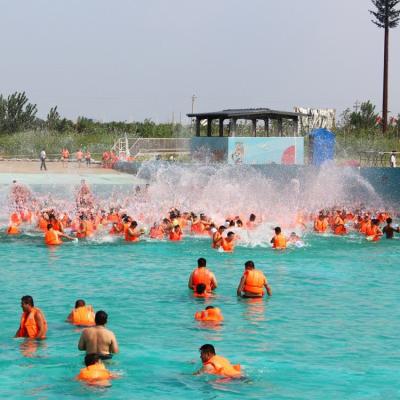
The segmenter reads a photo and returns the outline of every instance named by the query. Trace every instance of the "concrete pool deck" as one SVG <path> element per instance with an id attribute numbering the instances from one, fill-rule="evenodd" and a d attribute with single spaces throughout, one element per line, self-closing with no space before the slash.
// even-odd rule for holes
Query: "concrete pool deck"
<path id="1" fill-rule="evenodd" d="M 82 165 L 79 169 L 77 163 L 70 163 L 65 167 L 59 162 L 47 162 L 47 171 L 40 171 L 40 161 L 23 161 L 5 160 L 0 162 L 0 185 L 11 184 L 13 179 L 20 183 L 29 184 L 60 185 L 79 184 L 83 178 L 90 184 L 115 185 L 141 185 L 147 183 L 145 180 L 139 179 L 133 175 L 110 169 L 103 168 L 99 165 L 95 164 L 90 167 Z"/>

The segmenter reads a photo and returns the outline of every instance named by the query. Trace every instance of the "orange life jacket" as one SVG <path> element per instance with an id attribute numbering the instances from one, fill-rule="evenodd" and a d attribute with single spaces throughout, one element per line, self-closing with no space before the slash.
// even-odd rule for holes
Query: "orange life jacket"
<path id="1" fill-rule="evenodd" d="M 164 233 L 163 229 L 159 226 L 160 227 L 152 227 L 150 230 L 149 235 L 151 239 L 163 239 L 164 237 Z"/>
<path id="2" fill-rule="evenodd" d="M 370 225 L 366 230 L 366 232 L 365 234 L 369 240 L 375 241 L 379 241 L 380 239 L 380 230 L 378 226 L 374 225 Z"/>
<path id="3" fill-rule="evenodd" d="M 265 276 L 262 271 L 254 269 L 252 270 L 247 270 L 244 272 L 244 276 L 246 277 L 243 289 L 244 292 L 253 293 L 257 295 L 264 295 L 264 284 L 266 280 Z"/>
<path id="4" fill-rule="evenodd" d="M 204 363 L 204 365 L 210 365 L 214 368 L 211 374 L 221 375 L 227 377 L 237 377 L 241 376 L 241 369 L 240 365 L 232 365 L 226 358 L 216 355 L 214 355 L 211 359 Z"/>
<path id="5" fill-rule="evenodd" d="M 195 288 L 200 284 L 205 284 L 206 286 L 206 291 L 210 292 L 212 290 L 211 287 L 211 283 L 212 279 L 211 277 L 211 273 L 208 269 L 204 267 L 199 267 L 201 268 L 197 268 L 193 271 L 192 278 L 192 283 L 194 288 Z"/>
<path id="6" fill-rule="evenodd" d="M 10 235 L 16 235 L 20 233 L 20 231 L 17 225 L 13 224 L 9 225 L 6 231 L 7 234 Z"/>
<path id="7" fill-rule="evenodd" d="M 116 214 L 110 214 L 107 216 L 107 220 L 112 223 L 116 222 L 117 224 L 120 220 L 120 219 L 118 215 Z"/>
<path id="8" fill-rule="evenodd" d="M 77 325 L 81 325 L 90 326 L 95 325 L 95 315 L 91 307 L 89 306 L 84 306 L 76 308 L 75 307 L 72 311 L 71 316 L 71 323 Z"/>
<path id="9" fill-rule="evenodd" d="M 32 215 L 31 211 L 27 210 L 26 212 L 21 212 L 21 218 L 23 222 L 25 222 L 30 223 L 32 219 Z"/>
<path id="10" fill-rule="evenodd" d="M 129 230 L 128 228 L 125 232 L 125 241 L 131 242 L 135 242 L 139 241 L 139 237 L 135 235 L 131 235 L 129 231 Z"/>
<path id="11" fill-rule="evenodd" d="M 99 363 L 94 364 L 80 370 L 80 372 L 77 377 L 77 379 L 81 380 L 90 381 L 103 380 L 107 380 L 111 378 L 112 376 L 110 372 L 106 369 L 103 363 L 99 362 Z"/>
<path id="12" fill-rule="evenodd" d="M 200 221 L 196 221 L 198 222 L 192 223 L 191 228 L 191 232 L 198 234 L 204 234 L 205 232 L 205 225 Z"/>
<path id="13" fill-rule="evenodd" d="M 45 234 L 44 240 L 46 245 L 60 245 L 62 242 L 58 235 L 58 231 L 51 229 L 52 230 L 48 230 Z"/>
<path id="14" fill-rule="evenodd" d="M 39 220 L 38 226 L 42 231 L 46 231 L 47 230 L 47 226 L 49 223 L 49 221 L 42 217 L 40 217 Z"/>
<path id="15" fill-rule="evenodd" d="M 41 311 L 37 307 L 33 307 L 30 313 L 23 312 L 21 316 L 20 325 L 19 329 L 17 333 L 17 337 L 23 337 L 36 338 L 38 334 L 39 330 L 37 324 L 35 320 L 35 316 L 38 311 Z M 47 330 L 47 323 L 45 319 L 44 315 L 42 312 L 44 327 L 44 335 L 40 338 L 45 338 Z"/>
<path id="16" fill-rule="evenodd" d="M 88 237 L 93 236 L 94 231 L 95 229 L 94 230 L 94 225 L 92 221 L 93 220 L 87 220 L 86 223 L 86 236 Z"/>
<path id="17" fill-rule="evenodd" d="M 206 310 L 200 311 L 195 313 L 195 319 L 201 321 L 209 321 L 218 322 L 223 321 L 223 317 L 221 312 L 220 309 L 215 307 L 216 308 L 211 308 Z"/>
<path id="18" fill-rule="evenodd" d="M 51 223 L 54 230 L 57 231 L 61 231 L 61 225 L 59 221 L 57 220 L 53 220 L 49 223 Z"/>
<path id="19" fill-rule="evenodd" d="M 325 218 L 322 220 L 321 221 L 318 217 L 314 222 L 314 231 L 319 232 L 317 233 L 322 233 L 326 232 L 328 226 L 328 222 Z"/>
<path id="20" fill-rule="evenodd" d="M 362 222 L 361 220 L 359 232 L 365 234 L 366 234 L 367 230 L 369 229 L 371 225 L 371 221 L 369 220 L 363 220 Z"/>
<path id="21" fill-rule="evenodd" d="M 17 225 L 21 223 L 21 218 L 19 214 L 20 213 L 14 212 L 10 215 L 10 220 L 12 223 Z"/>
<path id="22" fill-rule="evenodd" d="M 230 241 L 228 241 L 224 238 L 223 237 L 222 243 L 222 247 L 225 252 L 233 252 L 235 243 L 234 244 L 234 240 Z"/>
<path id="23" fill-rule="evenodd" d="M 169 240 L 174 241 L 178 241 L 182 240 L 182 233 L 181 231 L 177 232 L 173 230 L 172 230 L 169 235 Z"/>
<path id="24" fill-rule="evenodd" d="M 273 248 L 278 249 L 284 249 L 287 247 L 287 243 L 286 239 L 283 235 L 282 233 L 279 234 L 274 236 Z"/>

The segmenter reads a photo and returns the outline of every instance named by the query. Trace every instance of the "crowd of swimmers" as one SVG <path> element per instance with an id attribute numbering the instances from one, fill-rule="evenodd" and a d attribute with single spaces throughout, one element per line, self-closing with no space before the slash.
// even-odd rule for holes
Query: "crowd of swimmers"
<path id="1" fill-rule="evenodd" d="M 78 343 L 78 349 L 85 352 L 84 366 L 79 373 L 76 378 L 89 384 L 100 385 L 110 385 L 110 379 L 117 377 L 117 374 L 108 371 L 104 362 L 111 359 L 113 355 L 119 352 L 119 347 L 115 334 L 104 326 L 108 323 L 108 314 L 102 310 L 95 312 L 92 306 L 87 304 L 82 298 L 75 302 L 74 307 L 66 318 L 67 322 L 83 328 Z M 21 338 L 27 338 L 31 340 L 43 340 L 47 338 L 48 325 L 44 312 L 34 304 L 32 296 L 26 295 L 21 298 L 21 304 L 22 312 L 19 326 L 14 337 Z M 272 290 L 264 273 L 260 270 L 255 268 L 254 262 L 250 260 L 245 263 L 245 268 L 237 288 L 237 296 L 241 297 L 261 300 L 265 293 L 272 297 Z M 200 347 L 202 368 L 194 374 L 204 373 L 216 375 L 227 378 L 235 378 L 243 375 L 239 365 L 233 365 L 225 358 L 215 353 L 214 345 L 206 344 Z M 198 258 L 197 266 L 189 275 L 188 286 L 195 298 L 211 298 L 218 285 L 215 275 L 207 267 L 206 258 Z M 203 310 L 197 311 L 194 316 L 195 320 L 208 324 L 220 324 L 224 319 L 221 310 L 215 306 L 209 305 Z"/>
<path id="2" fill-rule="evenodd" d="M 44 233 L 44 242 L 49 245 L 60 245 L 63 238 L 68 240 L 89 238 L 101 234 L 107 234 L 121 237 L 127 242 L 137 242 L 143 237 L 158 240 L 180 241 L 186 236 L 203 236 L 210 237 L 211 247 L 219 251 L 233 252 L 237 243 L 241 241 L 241 235 L 255 230 L 264 224 L 270 222 L 266 216 L 258 217 L 253 213 L 247 217 L 239 216 L 226 216 L 224 221 L 217 221 L 203 213 L 198 214 L 173 208 L 168 211 L 165 216 L 150 224 L 147 216 L 140 214 L 135 218 L 119 207 L 100 207 L 86 182 L 83 179 L 76 193 L 76 207 L 70 211 L 53 207 L 41 207 L 27 187 L 13 182 L 10 195 L 10 200 L 13 210 L 10 214 L 6 232 L 10 235 L 19 235 L 24 225 L 30 229 L 34 228 Z M 399 233 L 399 227 L 392 225 L 392 217 L 389 212 L 383 211 L 372 212 L 365 209 L 346 210 L 334 208 L 310 213 L 302 211 L 296 212 L 291 223 L 286 223 L 274 228 L 274 232 L 268 240 L 274 249 L 284 249 L 290 244 L 301 243 L 301 233 L 312 230 L 319 234 L 329 233 L 340 236 L 346 235 L 351 232 L 358 232 L 371 241 L 379 241 L 383 235 L 389 239 L 393 238 L 395 232 Z M 283 230 L 293 232 L 284 235 Z"/>
<path id="3" fill-rule="evenodd" d="M 16 185 L 13 190 L 14 209 L 11 213 L 6 233 L 10 235 L 19 235 L 24 225 L 34 226 L 43 233 L 45 244 L 51 246 L 60 245 L 63 240 L 79 240 L 89 238 L 102 233 L 122 237 L 125 242 L 136 243 L 144 236 L 154 240 L 169 240 L 173 242 L 181 241 L 185 236 L 205 236 L 209 238 L 212 250 L 233 252 L 242 232 L 255 230 L 266 221 L 252 213 L 246 218 L 239 216 L 228 216 L 218 224 L 204 213 L 182 212 L 175 208 L 170 209 L 167 214 L 148 229 L 139 226 L 139 222 L 116 206 L 107 210 L 96 206 L 94 197 L 84 180 L 76 195 L 76 211 L 72 213 L 54 208 L 37 209 L 27 207 L 27 199 L 32 197 L 30 191 Z M 285 250 L 288 245 L 301 242 L 301 236 L 293 230 L 302 231 L 310 228 L 317 234 L 329 233 L 340 236 L 346 235 L 352 232 L 358 232 L 369 241 L 377 242 L 384 236 L 391 240 L 400 230 L 398 226 L 394 226 L 390 213 L 383 211 L 375 212 L 359 209 L 352 211 L 334 208 L 321 210 L 315 213 L 297 212 L 292 224 L 274 227 L 274 232 L 268 240 L 275 250 Z M 67 321 L 75 325 L 85 326 L 78 343 L 78 348 L 86 353 L 85 366 L 78 375 L 77 379 L 96 384 L 106 384 L 117 375 L 109 371 L 103 362 L 119 351 L 117 341 L 113 332 L 105 328 L 107 321 L 107 314 L 103 311 L 96 312 L 82 300 L 77 300 L 75 306 L 68 316 Z M 34 339 L 45 339 L 47 331 L 47 322 L 43 312 L 35 306 L 31 296 L 25 296 L 20 300 L 23 311 L 16 336 Z M 250 260 L 245 263 L 245 269 L 236 290 L 238 296 L 245 298 L 262 299 L 265 294 L 272 296 L 272 290 L 264 273 L 255 267 L 254 262 Z M 240 365 L 233 365 L 225 358 L 217 354 L 213 345 L 205 344 L 199 348 L 203 367 L 196 373 L 207 373 L 229 378 L 243 376 Z M 189 274 L 188 287 L 196 298 L 214 298 L 213 292 L 218 288 L 218 282 L 214 273 L 207 268 L 206 258 L 198 258 L 197 267 Z M 218 306 L 208 305 L 205 309 L 195 312 L 194 319 L 203 323 L 221 323 L 224 319 L 222 311 Z M 292 231 L 291 235 L 284 235 L 283 229 Z"/>

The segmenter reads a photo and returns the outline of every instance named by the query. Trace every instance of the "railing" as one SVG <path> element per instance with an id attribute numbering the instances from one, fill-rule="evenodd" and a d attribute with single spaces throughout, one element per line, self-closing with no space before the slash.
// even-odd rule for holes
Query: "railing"
<path id="1" fill-rule="evenodd" d="M 149 155 L 187 153 L 190 151 L 190 138 L 129 138 L 127 136 L 118 139 L 111 149 L 117 154 L 120 159 L 131 157 L 135 157 L 143 155 Z"/>
<path id="2" fill-rule="evenodd" d="M 376 151 L 371 150 L 371 151 L 359 151 L 360 161 L 360 166 L 379 167 L 390 167 L 390 157 L 393 153 L 397 158 L 400 154 L 400 152 L 394 152 Z"/>

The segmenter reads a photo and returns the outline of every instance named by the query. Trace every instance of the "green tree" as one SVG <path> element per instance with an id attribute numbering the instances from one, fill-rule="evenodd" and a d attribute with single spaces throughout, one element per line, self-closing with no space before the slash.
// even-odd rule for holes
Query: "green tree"
<path id="1" fill-rule="evenodd" d="M 371 128 L 375 127 L 378 115 L 375 111 L 375 106 L 369 101 L 361 103 L 359 111 L 352 112 L 349 117 L 349 121 L 352 127 L 365 129 L 366 128 Z"/>
<path id="2" fill-rule="evenodd" d="M 7 97 L 7 99 L 0 95 L 0 131 L 3 132 L 12 133 L 20 130 L 24 130 L 33 126 L 36 118 L 37 108 L 36 104 L 29 103 L 27 98 L 25 92 L 20 93 L 16 92 Z"/>
<path id="3" fill-rule="evenodd" d="M 376 9 L 374 11 L 370 10 L 370 13 L 374 16 L 373 23 L 380 28 L 384 28 L 384 63 L 383 86 L 382 128 L 382 132 L 385 133 L 387 129 L 388 109 L 388 75 L 389 53 L 389 29 L 397 27 L 400 20 L 400 10 L 396 9 L 397 5 L 399 4 L 400 0 L 371 0 Z"/>
<path id="4" fill-rule="evenodd" d="M 58 130 L 58 125 L 60 121 L 60 115 L 58 111 L 57 110 L 57 106 L 53 107 L 52 107 L 47 115 L 46 124 L 47 128 L 51 130 Z"/>

